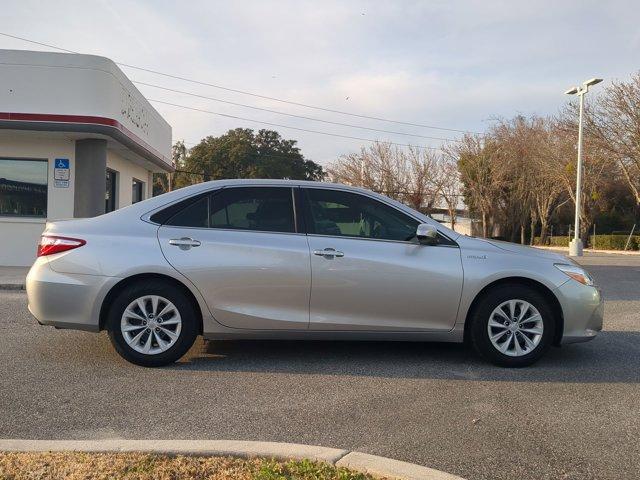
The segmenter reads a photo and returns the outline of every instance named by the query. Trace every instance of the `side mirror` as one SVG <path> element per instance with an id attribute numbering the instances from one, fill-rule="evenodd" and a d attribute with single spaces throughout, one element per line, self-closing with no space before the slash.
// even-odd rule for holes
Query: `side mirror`
<path id="1" fill-rule="evenodd" d="M 427 245 L 436 245 L 438 241 L 438 232 L 435 226 L 430 224 L 424 223 L 417 225 L 416 236 L 420 244 Z"/>

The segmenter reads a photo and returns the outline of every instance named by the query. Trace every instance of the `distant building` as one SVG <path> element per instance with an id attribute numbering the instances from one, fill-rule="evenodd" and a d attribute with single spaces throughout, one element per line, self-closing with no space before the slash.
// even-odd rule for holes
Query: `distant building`
<path id="1" fill-rule="evenodd" d="M 152 173 L 171 171 L 171 127 L 143 96 L 112 60 L 106 58 L 88 55 L 11 50 L 0 50 L 0 227 L 0 265 L 19 266 L 31 265 L 35 257 L 36 245 L 47 220 L 96 216 L 147 198 L 152 195 Z"/>
<path id="2" fill-rule="evenodd" d="M 460 212 L 456 217 L 454 223 L 453 230 L 461 234 L 470 236 L 474 234 L 473 231 L 473 225 L 475 221 L 468 217 L 463 215 L 467 212 Z M 451 217 L 447 214 L 439 212 L 435 212 L 430 214 L 431 217 L 451 229 Z"/>

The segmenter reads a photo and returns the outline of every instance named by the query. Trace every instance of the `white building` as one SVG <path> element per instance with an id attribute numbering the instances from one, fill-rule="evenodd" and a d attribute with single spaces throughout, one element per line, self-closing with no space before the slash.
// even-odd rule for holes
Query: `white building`
<path id="1" fill-rule="evenodd" d="M 0 245 L 0 266 L 28 266 L 34 261 L 37 243 L 47 220 L 96 216 L 149 197 L 152 193 L 152 172 L 171 172 L 171 127 L 149 103 L 113 61 L 106 58 L 87 55 L 26 51 L 0 50 Z"/>

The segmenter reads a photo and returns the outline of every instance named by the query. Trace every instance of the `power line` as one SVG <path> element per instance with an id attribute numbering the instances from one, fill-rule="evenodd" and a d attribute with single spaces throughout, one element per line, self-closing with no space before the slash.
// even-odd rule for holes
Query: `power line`
<path id="1" fill-rule="evenodd" d="M 148 101 L 194 111 L 245 121 L 283 128 L 291 129 L 304 132 L 355 140 L 364 141 L 374 143 L 379 141 L 377 140 L 340 134 L 308 129 L 286 125 L 247 118 L 221 113 L 212 111 L 173 103 L 155 99 L 148 99 Z M 439 147 L 405 144 L 393 142 L 383 142 L 392 145 L 407 147 L 411 147 L 424 149 L 441 150 Z"/>
<path id="2" fill-rule="evenodd" d="M 225 100 L 190 92 L 170 88 L 148 83 L 134 80 L 134 84 L 142 85 L 176 93 L 183 94 L 195 97 L 246 108 L 288 116 L 301 119 L 324 123 L 341 126 L 397 135 L 416 137 L 433 140 L 461 142 L 457 139 L 428 136 L 403 132 L 392 131 L 345 123 L 338 122 L 284 112 Z"/>
<path id="3" fill-rule="evenodd" d="M 0 35 L 8 37 L 19 40 L 38 45 L 56 49 L 62 51 L 75 54 L 79 54 L 80 52 L 69 50 L 64 48 L 49 44 L 32 40 L 26 38 L 13 35 L 2 32 L 0 32 Z"/>
<path id="4" fill-rule="evenodd" d="M 468 134 L 480 134 L 480 133 L 467 130 L 448 128 L 431 125 L 422 124 L 354 113 L 292 101 L 246 91 L 223 86 L 211 83 L 180 76 L 120 62 L 114 62 L 119 66 L 133 69 L 162 76 L 205 86 L 250 96 L 311 109 L 366 119 L 417 127 Z M 74 54 L 79 54 L 80 52 L 67 49 L 50 44 L 2 32 L 0 32 L 0 35 L 30 43 Z"/>

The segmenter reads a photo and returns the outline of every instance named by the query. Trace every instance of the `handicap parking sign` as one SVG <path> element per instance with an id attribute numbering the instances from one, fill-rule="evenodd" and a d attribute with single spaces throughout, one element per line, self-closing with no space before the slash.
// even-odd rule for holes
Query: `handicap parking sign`
<path id="1" fill-rule="evenodd" d="M 54 187 L 61 188 L 69 188 L 70 174 L 69 159 L 61 158 L 56 158 L 54 161 Z"/>
<path id="2" fill-rule="evenodd" d="M 69 159 L 57 158 L 59 159 L 55 159 L 55 168 L 58 169 L 69 169 Z"/>

